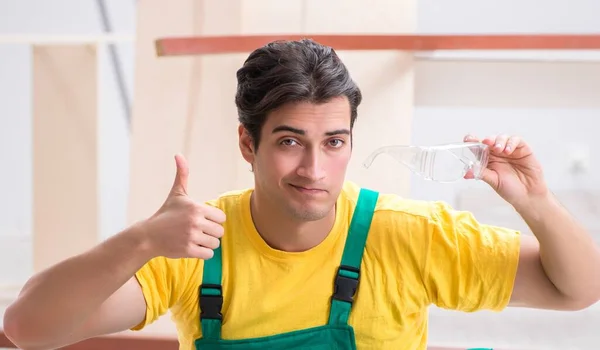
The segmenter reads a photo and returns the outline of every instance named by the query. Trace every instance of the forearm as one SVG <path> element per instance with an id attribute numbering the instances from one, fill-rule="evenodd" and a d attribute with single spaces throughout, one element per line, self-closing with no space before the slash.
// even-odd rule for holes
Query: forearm
<path id="1" fill-rule="evenodd" d="M 596 302 L 600 297 L 600 250 L 590 235 L 558 201 L 551 193 L 546 196 L 534 199 L 525 205 L 516 208 L 539 241 L 541 263 L 547 276 L 559 292 L 574 303 L 580 303 L 585 305 Z"/>
<path id="2" fill-rule="evenodd" d="M 91 250 L 64 261 L 34 276 L 27 282 L 17 300 L 6 312 L 5 319 L 18 325 L 17 328 L 30 330 L 35 338 L 57 337 L 69 334 L 79 326 L 106 300 L 127 281 L 131 278 L 140 267 L 152 257 L 143 237 L 143 233 L 133 227 L 114 236 Z"/>

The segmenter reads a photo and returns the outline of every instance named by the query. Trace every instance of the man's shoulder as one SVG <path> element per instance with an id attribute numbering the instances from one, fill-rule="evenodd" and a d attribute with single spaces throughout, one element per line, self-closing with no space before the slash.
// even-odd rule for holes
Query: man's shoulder
<path id="1" fill-rule="evenodd" d="M 207 204 L 218 208 L 222 210 L 233 207 L 238 206 L 242 204 L 245 198 L 251 194 L 253 190 L 252 188 L 246 188 L 244 189 L 239 189 L 231 190 L 224 192 L 220 194 L 214 198 L 206 201 Z"/>
<path id="2" fill-rule="evenodd" d="M 375 208 L 375 216 L 392 216 L 419 219 L 431 219 L 435 212 L 443 210 L 446 205 L 441 202 L 412 199 L 404 197 L 397 193 L 379 192 L 377 204 Z M 355 183 L 348 181 L 344 184 L 343 193 L 353 207 L 356 205 L 361 187 Z M 371 188 L 367 188 L 371 190 L 377 191 L 377 189 Z"/>

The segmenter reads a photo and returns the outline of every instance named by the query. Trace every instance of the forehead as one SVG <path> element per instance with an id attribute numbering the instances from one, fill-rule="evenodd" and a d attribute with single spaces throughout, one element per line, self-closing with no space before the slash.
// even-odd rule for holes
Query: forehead
<path id="1" fill-rule="evenodd" d="M 285 125 L 304 130 L 310 134 L 311 130 L 318 131 L 328 129 L 350 128 L 351 111 L 349 101 L 344 97 L 339 97 L 331 100 L 325 103 L 318 104 L 307 102 L 289 103 L 270 113 L 265 124 L 265 131 L 269 132 L 281 125 Z"/>

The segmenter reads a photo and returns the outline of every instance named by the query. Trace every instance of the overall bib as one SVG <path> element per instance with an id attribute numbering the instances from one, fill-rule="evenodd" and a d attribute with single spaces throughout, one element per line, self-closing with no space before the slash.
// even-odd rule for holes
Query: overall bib
<path id="1" fill-rule="evenodd" d="M 348 323 L 348 319 L 360 279 L 360 267 L 364 249 L 379 193 L 365 189 L 361 189 L 351 222 L 340 265 L 335 278 L 328 324 L 307 329 L 269 336 L 235 340 L 221 339 L 222 316 L 221 311 L 223 300 L 221 281 L 222 266 L 221 259 L 221 248 L 216 249 L 213 258 L 204 262 L 203 277 L 202 284 L 199 289 L 200 317 L 202 332 L 202 337 L 195 341 L 195 349 L 200 350 L 285 349 L 289 350 L 298 349 L 337 349 L 352 350 L 356 349 L 354 330 Z"/>

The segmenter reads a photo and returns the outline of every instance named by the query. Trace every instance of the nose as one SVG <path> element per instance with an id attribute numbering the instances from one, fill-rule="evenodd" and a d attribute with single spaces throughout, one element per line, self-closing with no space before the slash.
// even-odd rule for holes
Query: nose
<path id="1" fill-rule="evenodd" d="M 303 157 L 302 161 L 300 165 L 297 170 L 298 175 L 307 179 L 313 182 L 319 181 L 325 177 L 325 172 L 323 168 L 323 163 L 324 159 L 321 159 L 324 157 L 319 150 L 307 150 Z"/>

